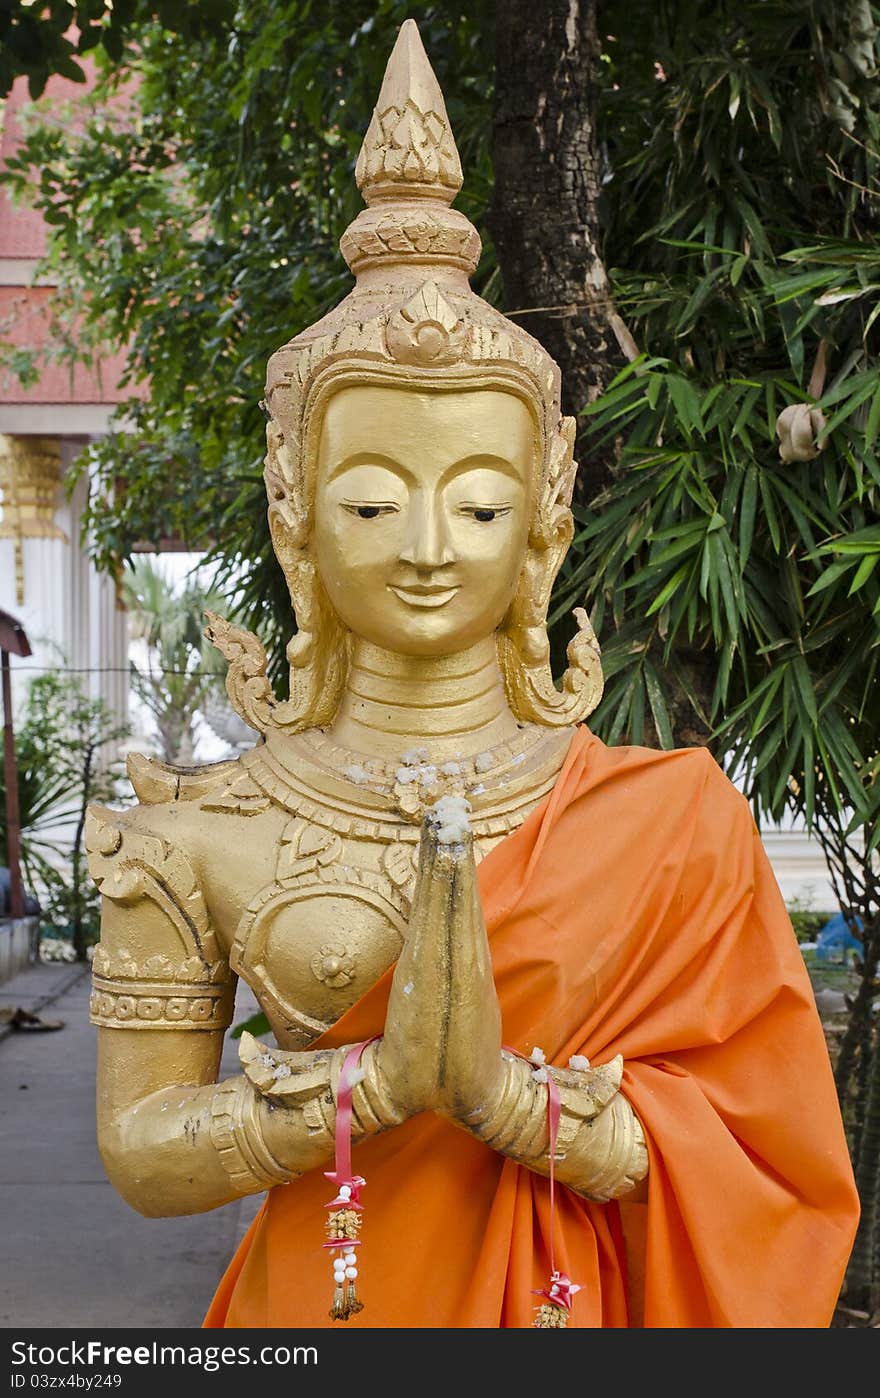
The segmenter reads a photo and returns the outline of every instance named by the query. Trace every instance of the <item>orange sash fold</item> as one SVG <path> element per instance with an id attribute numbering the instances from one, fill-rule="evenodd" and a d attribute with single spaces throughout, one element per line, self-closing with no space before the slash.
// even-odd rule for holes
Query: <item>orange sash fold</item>
<path id="1" fill-rule="evenodd" d="M 822 1028 L 796 939 L 747 804 L 704 750 L 608 749 L 583 726 L 577 731 L 554 789 L 538 809 L 479 865 L 479 879 L 507 1042 L 527 1055 L 538 1044 L 557 1066 L 579 1053 L 596 1063 L 624 1054 L 624 1090 L 645 1128 L 651 1164 L 647 1205 L 595 1205 L 563 1188 L 557 1189 L 556 1263 L 581 1285 L 569 1323 L 576 1327 L 823 1327 L 829 1324 L 855 1233 L 858 1203 Z M 548 1181 L 499 1156 L 445 1120 L 428 1113 L 355 1148 L 355 1169 L 367 1179 L 359 1293 L 366 1306 L 350 1328 L 528 1328 L 549 1270 Z M 218 1287 L 204 1324 L 209 1327 L 327 1327 L 332 1282 L 322 1233 L 329 1183 L 316 1171 L 271 1192 Z M 391 970 L 318 1043 L 329 1048 L 382 1033 Z"/>

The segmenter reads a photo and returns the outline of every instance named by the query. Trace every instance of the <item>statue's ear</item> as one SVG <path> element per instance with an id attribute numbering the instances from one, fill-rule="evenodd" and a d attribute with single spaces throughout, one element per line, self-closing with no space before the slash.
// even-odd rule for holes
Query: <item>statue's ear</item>
<path id="1" fill-rule="evenodd" d="M 574 533 L 574 521 L 570 508 L 560 509 L 553 525 L 553 540 L 548 551 L 554 555 L 555 565 L 552 570 L 551 586 L 562 563 L 571 545 Z"/>
<path id="2" fill-rule="evenodd" d="M 292 526 L 289 510 L 285 502 L 269 505 L 268 520 L 273 549 L 290 586 L 290 578 L 301 551 L 297 546 L 296 531 Z"/>

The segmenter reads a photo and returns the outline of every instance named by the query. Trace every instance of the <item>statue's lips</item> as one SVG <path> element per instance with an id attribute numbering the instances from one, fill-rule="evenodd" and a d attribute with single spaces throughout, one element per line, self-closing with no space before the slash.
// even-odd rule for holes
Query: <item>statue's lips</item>
<path id="1" fill-rule="evenodd" d="M 435 608 L 443 606 L 453 598 L 459 589 L 458 585 L 451 587 L 419 587 L 405 588 L 388 584 L 389 589 L 401 600 L 407 605 L 423 608 Z"/>

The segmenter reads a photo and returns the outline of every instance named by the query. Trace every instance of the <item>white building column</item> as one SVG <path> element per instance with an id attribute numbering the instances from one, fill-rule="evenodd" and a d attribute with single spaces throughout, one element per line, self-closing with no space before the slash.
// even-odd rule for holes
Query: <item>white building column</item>
<path id="1" fill-rule="evenodd" d="M 80 479 L 70 500 L 64 495 L 63 480 L 67 470 L 85 444 L 83 440 L 16 435 L 0 437 L 0 489 L 3 495 L 0 527 L 0 604 L 22 621 L 34 654 L 21 662 L 12 661 L 15 705 L 20 706 L 29 680 L 42 671 L 55 668 L 76 675 L 87 695 L 106 701 L 118 723 L 124 723 L 128 716 L 128 630 L 126 613 L 118 606 L 114 581 L 94 569 L 81 542 L 81 523 L 88 492 L 88 480 Z"/>

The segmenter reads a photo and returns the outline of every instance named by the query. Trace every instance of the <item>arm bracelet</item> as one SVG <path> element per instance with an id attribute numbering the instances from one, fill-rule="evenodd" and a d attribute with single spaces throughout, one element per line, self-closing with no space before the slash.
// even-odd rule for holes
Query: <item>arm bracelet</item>
<path id="1" fill-rule="evenodd" d="M 627 1099 L 619 1091 L 624 1061 L 619 1056 L 606 1065 L 583 1071 L 546 1067 L 536 1073 L 532 1063 L 502 1052 L 505 1072 L 500 1095 L 486 1114 L 474 1114 L 463 1124 L 491 1147 L 540 1174 L 549 1174 L 549 1148 L 548 1089 L 543 1074 L 552 1075 L 559 1091 L 561 1109 L 554 1156 L 555 1178 L 580 1194 L 599 1203 L 627 1195 L 648 1174 L 648 1158 L 643 1129 Z"/>
<path id="2" fill-rule="evenodd" d="M 254 1194 L 297 1177 L 294 1173 L 283 1168 L 270 1153 L 263 1139 L 258 1116 L 258 1095 L 245 1077 L 235 1077 L 219 1083 L 211 1101 L 211 1139 L 226 1173 L 239 1195 Z"/>

